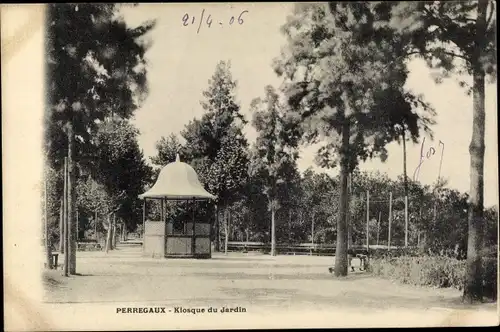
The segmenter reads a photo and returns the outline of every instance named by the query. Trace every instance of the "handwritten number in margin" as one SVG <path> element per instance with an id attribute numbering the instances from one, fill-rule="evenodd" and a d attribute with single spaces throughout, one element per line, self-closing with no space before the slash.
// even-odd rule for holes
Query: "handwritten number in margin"
<path id="1" fill-rule="evenodd" d="M 427 153 L 427 158 L 431 158 L 429 157 L 435 154 L 435 150 L 432 146 Z"/>
<path id="2" fill-rule="evenodd" d="M 234 22 L 234 16 L 232 16 L 229 22 L 229 23 L 231 26 Z"/>
<path id="3" fill-rule="evenodd" d="M 189 18 L 189 15 L 187 13 L 183 16 L 182 21 L 183 19 L 183 26 L 187 26 L 188 24 L 187 22 Z"/>
<path id="4" fill-rule="evenodd" d="M 441 173 L 442 161 L 443 163 L 444 147 L 445 145 L 440 139 L 439 143 L 440 147 L 442 144 L 442 149 L 441 156 L 440 160 L 439 173 L 438 177 L 440 177 Z"/>
<path id="5" fill-rule="evenodd" d="M 248 12 L 248 10 L 243 11 L 241 14 L 240 14 L 238 18 L 238 22 L 240 25 L 244 23 L 243 19 L 241 18 L 243 14 Z"/>
<path id="6" fill-rule="evenodd" d="M 206 21 L 209 28 L 211 27 L 212 21 L 211 16 L 210 14 L 207 18 L 207 21 Z"/>

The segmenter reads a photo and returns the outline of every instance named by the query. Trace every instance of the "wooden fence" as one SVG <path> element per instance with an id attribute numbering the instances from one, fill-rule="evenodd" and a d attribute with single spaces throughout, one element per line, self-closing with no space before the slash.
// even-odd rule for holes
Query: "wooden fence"
<path id="1" fill-rule="evenodd" d="M 336 248 L 335 244 L 323 244 L 301 243 L 296 244 L 276 244 L 276 254 L 285 255 L 305 255 L 328 256 L 334 256 Z M 228 252 L 243 252 L 258 251 L 264 253 L 270 253 L 271 245 L 267 243 L 257 242 L 242 242 L 228 241 Z M 362 254 L 367 255 L 369 250 L 371 254 L 374 251 L 384 251 L 388 250 L 388 247 L 383 245 L 371 245 L 367 251 L 366 246 L 360 245 L 350 247 L 348 252 L 353 255 Z M 395 246 L 391 246 L 391 249 L 399 249 Z"/>

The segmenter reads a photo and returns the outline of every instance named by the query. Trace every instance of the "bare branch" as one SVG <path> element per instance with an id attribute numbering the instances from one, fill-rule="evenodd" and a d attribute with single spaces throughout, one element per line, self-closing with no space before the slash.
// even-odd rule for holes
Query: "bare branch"
<path id="1" fill-rule="evenodd" d="M 456 53 L 449 51 L 442 51 L 443 54 L 455 57 L 460 58 L 466 61 L 469 61 L 469 59 L 464 55 Z M 401 55 L 401 57 L 405 57 L 418 54 L 424 55 L 425 54 L 430 54 L 433 52 L 431 51 L 424 52 L 418 51 L 412 51 Z"/>
<path id="2" fill-rule="evenodd" d="M 489 26 L 492 21 L 493 14 L 495 11 L 495 1 L 490 1 L 491 5 L 491 7 L 492 7 L 488 18 L 486 22 L 486 29 L 487 31 L 490 27 Z"/>
<path id="3" fill-rule="evenodd" d="M 443 51 L 445 52 L 441 52 L 444 54 L 455 57 L 460 58 L 466 61 L 469 61 L 469 59 L 465 56 L 461 54 L 453 53 L 455 52 Z"/>
<path id="4" fill-rule="evenodd" d="M 121 205 L 122 204 L 120 204 L 116 206 L 112 211 L 107 214 L 108 216 L 116 212 L 120 209 Z"/>

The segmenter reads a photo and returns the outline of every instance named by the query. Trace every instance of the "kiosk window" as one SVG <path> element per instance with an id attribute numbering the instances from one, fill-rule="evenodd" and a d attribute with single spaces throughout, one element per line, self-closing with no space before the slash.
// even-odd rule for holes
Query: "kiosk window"
<path id="1" fill-rule="evenodd" d="M 173 222 L 173 233 L 176 234 L 184 234 L 185 232 L 185 225 L 181 218 L 175 218 Z"/>

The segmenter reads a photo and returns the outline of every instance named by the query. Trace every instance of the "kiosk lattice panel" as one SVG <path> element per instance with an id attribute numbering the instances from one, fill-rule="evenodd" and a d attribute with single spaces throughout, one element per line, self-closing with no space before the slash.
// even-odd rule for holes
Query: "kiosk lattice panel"
<path id="1" fill-rule="evenodd" d="M 160 221 L 147 221 L 145 224 L 144 254 L 148 256 L 157 257 L 163 257 L 165 252 L 165 223 Z"/>

